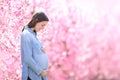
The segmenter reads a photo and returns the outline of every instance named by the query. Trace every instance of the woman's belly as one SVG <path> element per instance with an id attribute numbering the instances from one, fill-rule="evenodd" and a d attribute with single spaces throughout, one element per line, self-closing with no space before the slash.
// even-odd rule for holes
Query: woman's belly
<path id="1" fill-rule="evenodd" d="M 37 63 L 41 66 L 42 66 L 42 68 L 46 70 L 47 68 L 48 70 L 48 66 L 49 62 L 48 57 L 45 53 L 41 51 L 39 54 L 34 55 L 34 57 Z"/>

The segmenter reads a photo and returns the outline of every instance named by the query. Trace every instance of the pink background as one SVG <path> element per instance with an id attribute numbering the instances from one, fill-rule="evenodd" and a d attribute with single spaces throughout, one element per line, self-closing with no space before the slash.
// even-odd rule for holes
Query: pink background
<path id="1" fill-rule="evenodd" d="M 44 11 L 48 16 L 50 20 L 49 24 L 46 26 L 45 30 L 42 31 L 38 33 L 38 38 L 42 41 L 43 41 L 45 49 L 50 61 L 50 63 L 48 75 L 48 80 L 120 80 L 120 0 L 0 0 L 0 80 L 21 80 L 21 72 L 20 49 L 20 37 L 21 31 L 24 25 L 25 25 L 29 22 L 31 18 L 33 13 L 40 11 Z"/>

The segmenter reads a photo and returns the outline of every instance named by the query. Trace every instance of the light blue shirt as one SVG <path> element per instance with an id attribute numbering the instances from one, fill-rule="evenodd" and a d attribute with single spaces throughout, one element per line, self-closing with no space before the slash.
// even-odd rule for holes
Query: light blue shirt
<path id="1" fill-rule="evenodd" d="M 25 26 L 25 28 L 23 32 L 21 34 L 21 54 L 22 70 L 22 80 L 27 80 L 28 76 L 33 80 L 47 80 L 47 76 L 41 77 L 40 73 L 44 70 L 47 70 L 48 68 L 48 63 L 49 63 L 47 55 L 46 55 L 42 49 L 42 44 L 37 38 L 37 33 L 32 30 L 27 26 Z"/>

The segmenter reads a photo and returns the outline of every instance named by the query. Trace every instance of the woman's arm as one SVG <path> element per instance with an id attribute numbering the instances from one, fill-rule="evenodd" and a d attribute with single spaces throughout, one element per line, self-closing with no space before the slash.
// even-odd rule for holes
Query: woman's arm
<path id="1" fill-rule="evenodd" d="M 31 35 L 27 33 L 25 33 L 21 35 L 21 44 L 23 51 L 23 55 L 22 53 L 25 63 L 27 63 L 30 68 L 35 72 L 38 74 L 36 75 L 40 75 L 40 74 L 43 70 L 40 65 L 38 65 L 32 57 L 32 42 Z"/>

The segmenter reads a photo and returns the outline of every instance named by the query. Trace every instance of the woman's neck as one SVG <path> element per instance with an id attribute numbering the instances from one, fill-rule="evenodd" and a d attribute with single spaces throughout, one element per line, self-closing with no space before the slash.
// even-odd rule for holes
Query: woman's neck
<path id="1" fill-rule="evenodd" d="M 33 32 L 36 32 L 34 27 L 31 28 L 29 27 Z"/>
<path id="2" fill-rule="evenodd" d="M 30 29 L 33 31 L 35 31 L 35 29 L 33 28 Z"/>

